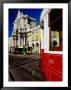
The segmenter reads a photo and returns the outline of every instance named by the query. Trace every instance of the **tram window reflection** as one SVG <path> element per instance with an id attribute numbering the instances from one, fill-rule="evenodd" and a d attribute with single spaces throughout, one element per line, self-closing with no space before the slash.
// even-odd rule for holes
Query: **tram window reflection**
<path id="1" fill-rule="evenodd" d="M 50 51 L 62 51 L 62 46 L 63 40 L 62 42 L 63 38 L 62 31 L 63 33 L 62 26 L 62 9 L 52 9 L 49 14 L 49 32 L 50 30 L 49 39 L 50 37 L 49 43 L 49 47 Z"/>

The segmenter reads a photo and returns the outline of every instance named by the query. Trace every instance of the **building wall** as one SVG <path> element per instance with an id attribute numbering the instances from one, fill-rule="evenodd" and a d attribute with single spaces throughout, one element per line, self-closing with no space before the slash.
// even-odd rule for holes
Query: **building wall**
<path id="1" fill-rule="evenodd" d="M 38 25 L 37 28 L 32 28 L 31 32 L 27 33 L 27 40 L 29 43 L 29 47 L 30 45 L 33 49 L 33 54 L 34 53 L 40 53 L 40 48 L 41 36 L 41 29 Z M 37 42 L 39 46 L 39 47 L 36 46 Z M 33 48 L 33 44 L 34 44 L 34 48 Z"/>
<path id="2" fill-rule="evenodd" d="M 12 39 L 13 43 L 12 41 L 13 47 L 17 47 L 16 46 L 19 48 L 23 48 L 23 46 L 27 47 L 29 47 L 27 46 L 32 47 L 32 44 L 34 44 L 34 48 L 32 48 L 33 53 L 40 53 L 40 49 L 41 35 L 41 30 L 40 25 L 37 25 L 36 27 L 36 20 L 33 18 L 26 15 L 25 15 L 19 11 L 18 12 L 16 19 L 15 19 L 13 24 L 14 24 L 12 35 Z"/>
<path id="3" fill-rule="evenodd" d="M 8 52 L 13 52 L 12 49 L 13 51 L 12 47 L 13 49 L 13 40 L 11 36 L 8 40 Z"/>
<path id="4" fill-rule="evenodd" d="M 41 40 L 41 28 L 40 27 L 36 29 L 32 32 L 31 38 L 32 36 L 32 46 L 34 44 L 33 52 L 36 53 L 40 53 L 41 42 L 40 44 Z M 37 45 L 38 43 L 38 47 Z"/>

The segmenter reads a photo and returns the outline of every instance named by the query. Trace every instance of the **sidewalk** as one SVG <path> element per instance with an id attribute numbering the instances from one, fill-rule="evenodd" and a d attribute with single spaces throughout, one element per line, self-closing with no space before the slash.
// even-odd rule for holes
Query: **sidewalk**
<path id="1" fill-rule="evenodd" d="M 40 58 L 40 54 L 33 54 L 29 55 L 19 54 L 8 54 L 12 56 L 23 57 L 36 57 Z"/>

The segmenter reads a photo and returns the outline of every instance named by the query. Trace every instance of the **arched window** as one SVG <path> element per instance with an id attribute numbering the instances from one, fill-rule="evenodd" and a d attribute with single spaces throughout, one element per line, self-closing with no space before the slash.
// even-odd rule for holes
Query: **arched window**
<path id="1" fill-rule="evenodd" d="M 39 45 L 40 44 L 36 43 L 36 47 L 39 47 Z"/>
<path id="2" fill-rule="evenodd" d="M 32 45 L 33 49 L 34 47 L 34 42 Z"/>

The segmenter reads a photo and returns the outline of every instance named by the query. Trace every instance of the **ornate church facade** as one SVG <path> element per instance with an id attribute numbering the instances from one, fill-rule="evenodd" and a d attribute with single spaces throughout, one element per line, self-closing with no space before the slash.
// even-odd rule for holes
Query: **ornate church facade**
<path id="1" fill-rule="evenodd" d="M 9 39 L 8 42 L 10 42 L 9 48 L 9 52 L 13 52 L 15 47 L 18 49 L 21 49 L 23 52 L 23 48 L 25 47 L 28 48 L 26 47 L 31 47 L 32 49 L 32 53 L 40 53 L 41 44 L 41 40 L 40 36 L 41 38 L 41 33 L 42 29 L 41 29 L 39 24 L 37 27 L 37 23 L 35 19 L 27 15 L 25 15 L 21 12 L 20 11 L 19 9 L 17 15 L 17 16 L 14 21 L 13 26 L 13 30 L 12 35 Z"/>

